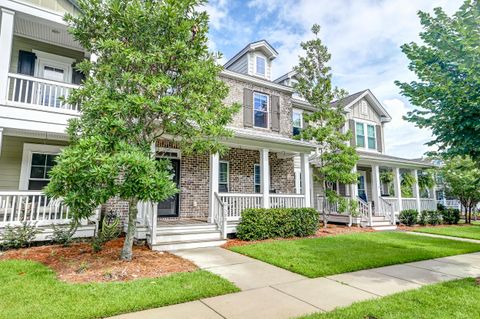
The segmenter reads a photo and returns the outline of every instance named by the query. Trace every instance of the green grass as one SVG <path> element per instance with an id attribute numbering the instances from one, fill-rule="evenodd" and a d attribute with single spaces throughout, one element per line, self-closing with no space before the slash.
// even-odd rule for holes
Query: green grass
<path id="1" fill-rule="evenodd" d="M 348 307 L 338 309 L 331 312 L 315 314 L 301 318 L 308 319 L 361 319 L 372 318 L 383 319 L 418 318 L 425 319 L 480 318 L 480 308 L 477 301 L 480 300 L 480 287 L 475 282 L 473 278 L 465 279 L 447 282 L 423 287 L 419 289 L 400 293 L 379 299 L 362 302 L 354 304 Z"/>
<path id="2" fill-rule="evenodd" d="M 263 261 L 312 278 L 353 271 L 434 258 L 480 251 L 480 244 L 470 243 L 438 238 L 432 238 L 397 232 L 380 232 L 376 233 L 368 233 L 341 235 L 328 237 L 266 242 L 243 246 L 231 247 L 232 250 Z"/>
<path id="3" fill-rule="evenodd" d="M 453 226 L 437 227 L 431 227 L 415 229 L 415 232 L 435 234 L 448 236 L 465 238 L 474 239 L 480 240 L 480 226 L 476 225 L 468 226 L 457 226 L 451 225 Z"/>
<path id="4" fill-rule="evenodd" d="M 127 282 L 78 284 L 69 284 L 57 280 L 53 271 L 37 262 L 10 260 L 0 262 L 0 318 L 99 318 L 127 312 L 185 302 L 238 291 L 233 284 L 207 271 L 198 271 L 187 273 L 181 273 L 153 279 L 145 279 Z"/>

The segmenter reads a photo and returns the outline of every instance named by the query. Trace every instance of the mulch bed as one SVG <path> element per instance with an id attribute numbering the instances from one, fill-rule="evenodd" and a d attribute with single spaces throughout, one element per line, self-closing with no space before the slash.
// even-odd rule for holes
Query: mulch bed
<path id="1" fill-rule="evenodd" d="M 180 272 L 188 272 L 196 270 L 197 266 L 189 261 L 169 253 L 152 251 L 145 246 L 133 246 L 133 259 L 129 262 L 120 260 L 119 256 L 123 245 L 123 237 L 107 243 L 101 252 L 93 253 L 90 243 L 75 243 L 68 247 L 56 245 L 42 246 L 8 251 L 0 256 L 0 260 L 12 259 L 31 260 L 39 262 L 49 267 L 55 271 L 59 279 L 68 282 L 76 283 L 95 282 L 126 281 L 144 278 L 152 278 Z"/>
<path id="2" fill-rule="evenodd" d="M 270 239 L 254 241 L 247 241 L 241 240 L 237 238 L 228 240 L 222 247 L 227 249 L 231 247 L 249 245 L 257 243 L 284 240 L 295 240 L 307 238 L 315 238 L 329 236 L 333 236 L 341 234 L 357 233 L 372 232 L 376 231 L 370 228 L 354 227 L 349 227 L 345 225 L 327 224 L 326 230 L 321 224 L 319 229 L 315 235 L 306 237 L 282 238 Z"/>

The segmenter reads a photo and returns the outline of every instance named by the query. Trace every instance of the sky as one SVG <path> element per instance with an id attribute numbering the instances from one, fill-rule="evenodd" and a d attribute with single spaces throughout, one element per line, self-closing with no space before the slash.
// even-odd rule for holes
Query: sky
<path id="1" fill-rule="evenodd" d="M 385 141 L 387 154 L 409 158 L 420 158 L 429 148 L 424 144 L 431 139 L 431 133 L 427 130 L 417 128 L 412 124 L 403 120 L 402 116 L 414 108 L 402 97 L 394 81 L 410 82 L 416 77 L 408 68 L 408 60 L 401 51 L 400 45 L 414 41 L 419 42 L 421 27 L 417 14 L 418 10 L 432 12 L 434 7 L 441 7 L 449 14 L 453 14 L 462 4 L 462 0 L 260 0 L 212 0 L 205 6 L 210 18 L 210 49 L 223 53 L 222 62 L 226 62 L 247 44 L 254 41 L 265 39 L 280 53 L 272 65 L 273 79 L 289 71 L 296 65 L 301 54 L 300 42 L 312 38 L 311 27 L 315 22 L 321 26 L 320 37 L 327 46 L 332 56 L 330 63 L 334 85 L 346 89 L 350 94 L 369 88 L 392 116 L 392 121 L 385 126 Z"/>

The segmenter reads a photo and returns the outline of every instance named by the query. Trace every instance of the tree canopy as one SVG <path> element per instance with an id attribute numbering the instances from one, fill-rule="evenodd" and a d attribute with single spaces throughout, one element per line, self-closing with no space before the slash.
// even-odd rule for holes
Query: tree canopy
<path id="1" fill-rule="evenodd" d="M 421 44 L 412 42 L 402 46 L 402 50 L 410 61 L 409 69 L 416 74 L 419 80 L 408 83 L 395 82 L 400 88 L 402 93 L 416 108 L 404 118 L 420 127 L 431 129 L 434 138 L 427 145 L 436 145 L 440 153 L 451 155 L 469 155 L 474 161 L 480 161 L 480 125 L 478 120 L 480 116 L 480 2 L 476 0 L 466 0 L 459 10 L 451 18 L 440 8 L 436 8 L 433 15 L 422 11 L 418 13 L 423 30 L 420 34 Z"/>
<path id="2" fill-rule="evenodd" d="M 207 45 L 208 23 L 208 13 L 199 10 L 204 0 L 80 0 L 78 4 L 82 12 L 79 16 L 66 15 L 73 38 L 88 51 L 99 58 L 95 61 L 84 61 L 77 67 L 87 75 L 83 85 L 68 97 L 68 103 L 81 106 L 82 116 L 69 122 L 68 131 L 71 144 L 63 151 L 51 173 L 51 180 L 46 192 L 53 197 L 61 197 L 79 218 L 88 217 L 95 207 L 106 202 L 109 198 L 118 197 L 129 202 L 128 228 L 122 258 L 128 260 L 132 258 L 132 246 L 137 214 L 137 201 L 148 201 L 159 202 L 173 195 L 176 191 L 167 161 L 156 160 L 151 148 L 159 138 L 167 138 L 176 140 L 183 152 L 214 152 L 223 150 L 220 139 L 231 134 L 225 127 L 238 109 L 237 105 L 226 106 L 223 102 L 228 93 L 228 87 L 218 78 L 222 68 L 217 62 L 219 55 L 209 52 Z"/>

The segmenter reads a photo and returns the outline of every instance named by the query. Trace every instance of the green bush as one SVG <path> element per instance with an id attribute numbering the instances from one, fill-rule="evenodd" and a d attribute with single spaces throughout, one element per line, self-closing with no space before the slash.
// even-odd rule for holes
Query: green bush
<path id="1" fill-rule="evenodd" d="M 441 214 L 439 211 L 427 211 L 427 220 L 428 224 L 433 225 L 438 225 L 442 223 L 442 219 Z"/>
<path id="2" fill-rule="evenodd" d="M 0 239 L 0 250 L 15 249 L 29 247 L 35 238 L 36 234 L 40 232 L 35 223 L 23 222 L 21 226 L 12 226 L 8 225 L 6 226 L 3 234 Z"/>
<path id="3" fill-rule="evenodd" d="M 427 211 L 422 211 L 419 215 L 418 220 L 418 224 L 422 226 L 426 226 L 428 223 L 428 215 Z"/>
<path id="4" fill-rule="evenodd" d="M 418 212 L 417 210 L 409 209 L 408 210 L 404 210 L 400 212 L 399 217 L 400 222 L 405 225 L 410 226 L 416 225 L 418 216 Z"/>
<path id="5" fill-rule="evenodd" d="M 240 223 L 237 228 L 237 236 L 243 240 L 259 240 L 271 238 L 303 237 L 315 234 L 319 225 L 319 214 L 314 208 L 276 208 L 274 209 L 247 209 L 242 212 L 242 218 Z"/>
<path id="6" fill-rule="evenodd" d="M 451 209 L 445 209 L 440 212 L 444 223 L 449 224 L 458 224 L 458 223 L 460 219 L 460 212 L 458 209 L 454 209 L 450 208 Z"/>

